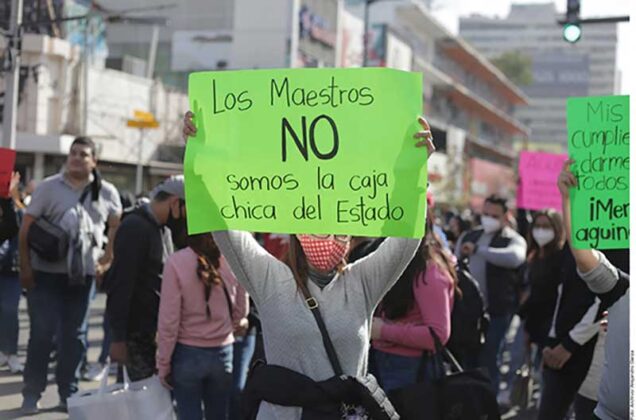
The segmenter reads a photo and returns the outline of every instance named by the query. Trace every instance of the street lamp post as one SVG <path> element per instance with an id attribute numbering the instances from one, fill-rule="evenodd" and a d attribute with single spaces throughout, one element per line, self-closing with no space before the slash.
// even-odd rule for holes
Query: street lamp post
<path id="1" fill-rule="evenodd" d="M 22 19 L 22 12 L 23 0 L 12 0 L 11 5 L 11 18 L 9 32 L 9 39 L 5 54 L 9 61 L 10 67 L 5 76 L 5 98 L 3 114 L 3 143 L 5 147 L 12 149 L 16 149 L 16 128 L 18 101 L 21 43 L 20 34 Z"/>
<path id="2" fill-rule="evenodd" d="M 363 23 L 364 27 L 363 32 L 363 67 L 366 67 L 368 64 L 368 43 L 369 21 L 369 9 L 370 5 L 379 0 L 364 0 L 364 18 Z"/>

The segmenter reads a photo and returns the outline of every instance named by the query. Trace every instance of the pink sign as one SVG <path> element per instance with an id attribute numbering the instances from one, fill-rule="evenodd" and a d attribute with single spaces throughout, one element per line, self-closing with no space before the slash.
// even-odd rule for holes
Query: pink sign
<path id="1" fill-rule="evenodd" d="M 539 210 L 551 208 L 561 212 L 561 198 L 558 190 L 557 183 L 558 176 L 562 168 L 563 164 L 568 158 L 567 154 L 554 154 L 542 152 L 532 152 L 524 151 L 520 153 L 519 170 L 519 174 L 520 182 L 517 194 L 517 207 L 530 210 Z"/>

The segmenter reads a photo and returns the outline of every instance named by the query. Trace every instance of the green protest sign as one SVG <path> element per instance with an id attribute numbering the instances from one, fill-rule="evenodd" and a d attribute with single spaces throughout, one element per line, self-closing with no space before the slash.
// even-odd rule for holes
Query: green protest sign
<path id="1" fill-rule="evenodd" d="M 424 231 L 426 199 L 426 148 L 416 148 L 413 134 L 422 129 L 416 121 L 422 110 L 422 74 L 386 69 L 366 68 L 362 69 L 303 69 L 257 70 L 192 73 L 189 78 L 189 98 L 198 135 L 188 140 L 185 161 L 186 191 L 189 233 L 196 233 L 228 229 L 280 233 L 348 234 L 366 236 L 422 237 Z"/>
<path id="2" fill-rule="evenodd" d="M 578 180 L 578 187 L 571 190 L 572 241 L 574 247 L 578 249 L 614 249 L 629 248 L 630 229 L 629 218 L 630 199 L 629 194 L 629 96 L 570 98 L 567 103 L 567 117 L 569 138 L 568 145 L 570 157 L 576 161 L 571 167 Z"/>

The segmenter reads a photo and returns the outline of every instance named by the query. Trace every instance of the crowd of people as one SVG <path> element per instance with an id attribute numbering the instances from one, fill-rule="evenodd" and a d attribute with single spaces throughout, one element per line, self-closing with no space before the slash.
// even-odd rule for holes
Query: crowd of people
<path id="1" fill-rule="evenodd" d="M 255 234 L 233 231 L 187 235 L 184 176 L 172 176 L 156 186 L 147 199 L 137 200 L 117 191 L 97 170 L 96 146 L 89 137 L 79 137 L 73 142 L 63 171 L 40 182 L 27 200 L 18 173 L 12 177 L 9 198 L 2 199 L 0 229 L 0 363 L 15 373 L 23 372 L 22 414 L 37 414 L 50 363 L 54 362 L 60 410 L 64 411 L 81 378 L 98 379 L 116 364 L 121 381 L 124 369 L 132 382 L 155 376 L 170 390 L 179 419 L 280 419 L 325 418 L 342 409 L 340 400 L 352 382 L 338 383 L 338 392 L 310 395 L 308 391 L 339 377 L 363 378 L 371 371 L 386 394 L 419 381 L 435 382 L 445 374 L 434 360 L 438 342 L 447 347 L 464 368 L 487 370 L 492 392 L 503 407 L 510 405 L 517 369 L 526 363 L 540 386 L 539 420 L 566 419 L 573 411 L 577 419 L 628 419 L 628 312 L 629 250 L 596 251 L 570 248 L 569 190 L 577 181 L 566 165 L 559 180 L 564 208 L 532 212 L 509 208 L 512 197 L 489 196 L 478 213 L 437 205 L 429 193 L 425 236 L 421 239 L 352 237 L 347 235 Z M 102 351 L 96 366 L 86 362 L 89 307 L 97 290 L 107 294 Z M 18 304 L 23 290 L 27 299 L 30 330 L 24 367 L 17 356 Z M 501 376 L 502 355 L 513 319 L 520 319 L 509 375 Z M 415 151 L 425 159 L 434 149 L 428 125 L 423 118 Z M 197 132 L 190 113 L 184 119 L 184 138 Z M 347 418 L 362 418 L 367 406 L 348 408 Z"/>

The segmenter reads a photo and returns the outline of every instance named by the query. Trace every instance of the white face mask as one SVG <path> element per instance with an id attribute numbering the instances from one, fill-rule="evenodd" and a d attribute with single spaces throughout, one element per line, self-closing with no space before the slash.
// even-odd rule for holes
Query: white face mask
<path id="1" fill-rule="evenodd" d="M 501 229 L 501 224 L 500 220 L 497 219 L 489 216 L 482 216 L 481 219 L 481 223 L 483 228 L 486 233 L 493 233 Z"/>
<path id="2" fill-rule="evenodd" d="M 539 246 L 542 247 L 553 241 L 555 237 L 555 233 L 553 229 L 547 228 L 533 228 L 532 233 L 533 237 Z"/>

